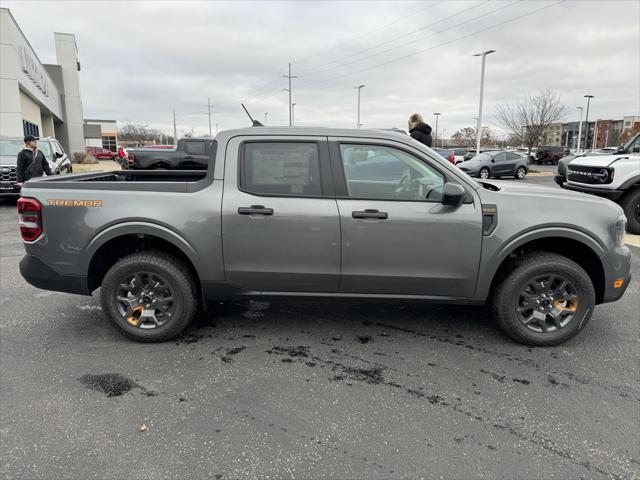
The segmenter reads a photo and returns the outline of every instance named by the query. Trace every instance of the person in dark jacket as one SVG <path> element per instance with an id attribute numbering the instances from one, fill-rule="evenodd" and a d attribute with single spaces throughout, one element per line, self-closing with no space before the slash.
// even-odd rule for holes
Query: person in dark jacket
<path id="1" fill-rule="evenodd" d="M 420 114 L 414 113 L 409 119 L 409 128 L 410 136 L 413 138 L 429 147 L 433 146 L 432 145 L 431 128 L 428 124 L 424 123 L 423 118 Z"/>
<path id="2" fill-rule="evenodd" d="M 48 176 L 52 174 L 49 164 L 42 152 L 37 150 L 37 139 L 33 136 L 28 136 L 24 138 L 25 145 L 25 149 L 18 153 L 17 160 L 17 186 L 22 187 L 23 183 L 34 177 L 41 177 L 45 172 Z"/>

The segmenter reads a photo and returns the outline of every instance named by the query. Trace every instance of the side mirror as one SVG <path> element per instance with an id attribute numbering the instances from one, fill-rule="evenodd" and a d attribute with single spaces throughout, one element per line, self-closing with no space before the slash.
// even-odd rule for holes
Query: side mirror
<path id="1" fill-rule="evenodd" d="M 491 161 L 491 163 L 495 163 L 495 158 L 492 158 Z"/>
<path id="2" fill-rule="evenodd" d="M 54 155 L 56 158 L 60 158 L 63 157 L 63 154 L 59 152 L 55 152 Z"/>
<path id="3" fill-rule="evenodd" d="M 625 153 L 624 152 L 624 146 L 618 146 L 617 149 L 616 153 L 619 154 Z"/>
<path id="4" fill-rule="evenodd" d="M 464 188 L 460 185 L 455 183 L 450 183 L 448 182 L 444 184 L 441 202 L 443 205 L 454 206 L 460 206 L 463 202 L 466 196 L 466 192 Z"/>

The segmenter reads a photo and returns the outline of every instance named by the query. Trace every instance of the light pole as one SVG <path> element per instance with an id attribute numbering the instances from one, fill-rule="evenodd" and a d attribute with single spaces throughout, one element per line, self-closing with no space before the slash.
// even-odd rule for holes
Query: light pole
<path id="1" fill-rule="evenodd" d="M 587 105 L 585 119 L 585 139 L 584 143 L 585 149 L 585 151 L 588 145 L 588 138 L 589 128 L 588 123 L 589 107 L 591 98 L 595 98 L 594 97 L 593 95 L 584 95 L 585 98 L 587 98 Z"/>
<path id="2" fill-rule="evenodd" d="M 483 52 L 472 55 L 475 56 L 481 56 L 482 58 L 481 76 L 480 89 L 479 110 L 479 114 L 477 123 L 476 142 L 476 153 L 479 154 L 480 153 L 481 131 L 482 117 L 483 97 L 484 83 L 485 67 L 485 63 L 486 55 L 490 54 L 495 52 L 495 50 L 488 50 Z"/>
<path id="3" fill-rule="evenodd" d="M 580 115 L 579 128 L 577 140 L 577 149 L 576 153 L 580 154 L 581 146 L 581 139 L 582 121 L 583 107 L 575 107 L 580 110 Z"/>
<path id="4" fill-rule="evenodd" d="M 436 118 L 435 137 L 434 145 L 435 144 L 437 144 L 438 134 L 438 119 L 441 114 L 440 112 L 434 112 L 433 114 Z"/>
<path id="5" fill-rule="evenodd" d="M 357 89 L 357 123 L 356 127 L 359 128 L 361 127 L 360 117 L 361 93 L 361 89 L 366 86 L 363 84 L 361 85 L 355 86 L 354 89 Z"/>
<path id="6" fill-rule="evenodd" d="M 265 126 L 267 125 L 268 121 L 268 114 L 270 113 L 266 112 L 264 114 Z"/>
<path id="7" fill-rule="evenodd" d="M 292 126 L 296 125 L 295 124 L 295 109 L 296 103 L 292 103 L 292 119 L 291 117 L 292 122 Z"/>

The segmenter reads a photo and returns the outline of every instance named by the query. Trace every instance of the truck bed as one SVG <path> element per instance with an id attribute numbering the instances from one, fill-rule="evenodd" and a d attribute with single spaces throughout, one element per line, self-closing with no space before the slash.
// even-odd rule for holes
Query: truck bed
<path id="1" fill-rule="evenodd" d="M 61 189 L 73 189 L 141 191 L 186 192 L 195 190 L 202 185 L 198 183 L 206 181 L 207 171 L 199 170 L 154 170 L 150 171 L 140 170 L 121 170 L 123 171 L 99 172 L 42 177 L 30 180 L 25 186 L 26 188 Z"/>

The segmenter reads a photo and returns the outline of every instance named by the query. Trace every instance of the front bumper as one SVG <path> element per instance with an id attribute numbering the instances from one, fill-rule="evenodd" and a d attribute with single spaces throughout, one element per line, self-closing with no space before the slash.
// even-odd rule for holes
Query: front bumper
<path id="1" fill-rule="evenodd" d="M 16 183 L 0 182 L 0 196 L 18 196 L 20 195 L 21 189 L 14 184 Z"/>
<path id="2" fill-rule="evenodd" d="M 587 186 L 572 184 L 568 182 L 564 182 L 561 186 L 566 189 L 579 192 L 586 193 L 598 196 L 609 199 L 615 201 L 619 199 L 626 192 L 622 190 L 610 189 L 603 189 L 595 188 Z"/>
<path id="3" fill-rule="evenodd" d="M 602 258 L 602 264 L 604 269 L 605 281 L 602 303 L 614 302 L 620 299 L 624 294 L 631 280 L 631 252 L 629 248 L 625 246 L 616 246 Z M 623 279 L 623 284 L 618 288 L 615 287 L 615 282 Z"/>
<path id="4" fill-rule="evenodd" d="M 87 277 L 63 274 L 59 273 L 38 257 L 32 255 L 26 254 L 20 262 L 19 266 L 20 272 L 27 282 L 40 289 L 86 295 L 92 295 L 88 288 L 87 281 Z"/>

